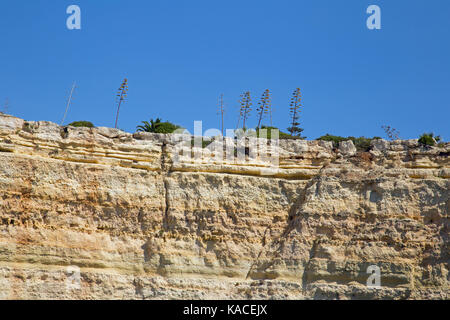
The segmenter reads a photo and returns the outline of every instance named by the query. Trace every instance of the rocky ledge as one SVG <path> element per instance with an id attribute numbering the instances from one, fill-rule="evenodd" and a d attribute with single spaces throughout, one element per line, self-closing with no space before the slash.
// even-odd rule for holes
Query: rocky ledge
<path id="1" fill-rule="evenodd" d="M 369 299 L 449 299 L 449 231 L 450 143 L 440 147 L 423 147 L 416 140 L 398 141 L 374 140 L 368 152 L 358 152 L 350 141 L 341 143 L 337 149 L 329 142 L 317 141 L 280 140 L 275 143 L 251 138 L 230 141 L 225 148 L 220 138 L 203 148 L 180 147 L 177 136 L 145 133 L 130 134 L 116 129 L 62 127 L 49 122 L 29 122 L 0 113 L 0 298 L 7 299 Z M 254 139 L 264 154 L 277 155 L 276 163 L 256 152 L 248 152 L 246 145 Z M 367 286 L 372 268 L 379 270 L 379 286 Z M 246 150 L 242 157 L 235 156 L 240 149 Z"/>

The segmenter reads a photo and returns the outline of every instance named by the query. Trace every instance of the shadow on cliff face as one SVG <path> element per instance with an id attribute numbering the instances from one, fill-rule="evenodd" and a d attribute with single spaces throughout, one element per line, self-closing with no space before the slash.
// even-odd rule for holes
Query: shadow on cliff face
<path id="1" fill-rule="evenodd" d="M 306 190 L 316 183 L 317 178 L 310 180 L 304 190 L 300 194 L 289 209 L 285 228 L 281 235 L 264 246 L 257 259 L 248 272 L 247 278 L 250 278 L 254 280 L 275 279 L 284 276 L 280 273 L 276 269 L 277 264 L 283 263 L 280 253 L 284 251 L 292 232 L 295 230 L 300 234 L 302 230 L 302 225 L 299 221 L 299 214 L 301 213 L 303 204 L 306 200 Z"/>
<path id="2" fill-rule="evenodd" d="M 439 287 L 447 283 L 448 265 L 448 213 L 449 201 L 446 181 L 436 181 L 418 182 L 413 180 L 397 181 L 381 176 L 364 179 L 335 179 L 334 177 L 318 176 L 310 181 L 302 194 L 290 209 L 287 225 L 283 233 L 264 248 L 249 273 L 250 279 L 292 279 L 302 283 L 304 294 L 312 295 L 315 290 L 317 297 L 329 297 L 330 291 L 324 285 L 344 286 L 343 294 L 350 299 L 369 297 L 385 298 L 390 296 L 400 298 L 410 297 L 412 288 L 423 285 Z M 382 292 L 369 292 L 365 286 L 368 276 L 366 268 L 371 265 L 377 265 L 381 270 L 381 278 Z"/>

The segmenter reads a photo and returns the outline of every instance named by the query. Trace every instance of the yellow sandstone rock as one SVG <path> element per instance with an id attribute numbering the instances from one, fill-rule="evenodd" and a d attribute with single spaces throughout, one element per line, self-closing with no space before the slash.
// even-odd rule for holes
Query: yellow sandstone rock
<path id="1" fill-rule="evenodd" d="M 265 151 L 280 154 L 277 166 L 258 155 L 249 154 L 239 161 L 214 156 L 222 146 L 217 141 L 208 148 L 193 151 L 202 154 L 198 159 L 179 155 L 180 150 L 173 136 L 147 133 L 131 134 L 108 128 L 64 128 L 49 122 L 28 122 L 6 115 L 0 115 L 0 299 L 340 299 L 449 299 L 449 228 L 450 146 L 423 148 L 415 140 L 401 141 L 374 140 L 371 152 L 357 152 L 351 142 L 345 142 L 336 150 L 330 143 L 319 141 L 281 141 L 276 145 L 264 145 Z M 381 285 L 375 288 L 366 286 L 370 265 L 379 267 Z"/>

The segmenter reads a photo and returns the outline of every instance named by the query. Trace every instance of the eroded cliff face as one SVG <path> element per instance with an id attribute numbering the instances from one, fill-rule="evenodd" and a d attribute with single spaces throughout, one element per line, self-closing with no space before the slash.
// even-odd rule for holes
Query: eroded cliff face
<path id="1" fill-rule="evenodd" d="M 370 152 L 357 152 L 351 143 L 342 143 L 339 149 L 334 149 L 331 143 L 315 141 L 283 141 L 266 147 L 280 154 L 278 166 L 251 154 L 240 160 L 213 159 L 215 142 L 201 151 L 203 155 L 198 160 L 180 157 L 173 136 L 144 133 L 131 134 L 108 128 L 63 128 L 48 122 L 30 122 L 0 114 L 0 299 L 366 299 L 449 298 L 449 213 L 450 143 L 443 147 L 423 148 L 414 140 L 389 142 L 382 140 L 374 141 Z M 381 287 L 371 288 L 366 285 L 369 265 L 380 267 Z"/>

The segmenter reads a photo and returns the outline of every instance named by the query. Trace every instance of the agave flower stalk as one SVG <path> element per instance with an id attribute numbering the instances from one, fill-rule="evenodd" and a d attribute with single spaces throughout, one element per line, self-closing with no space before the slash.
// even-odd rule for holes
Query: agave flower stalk
<path id="1" fill-rule="evenodd" d="M 128 82 L 127 78 L 125 78 L 122 83 L 119 89 L 118 89 L 116 97 L 118 105 L 117 113 L 116 117 L 115 128 L 117 128 L 118 122 L 119 113 L 122 102 L 123 102 L 126 100 L 128 89 Z"/>

